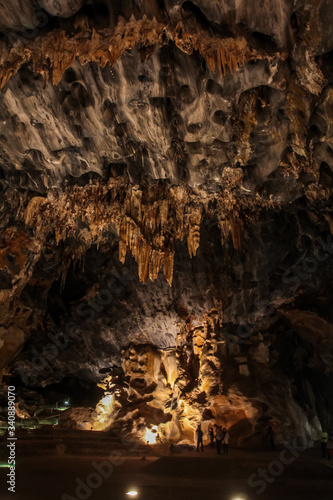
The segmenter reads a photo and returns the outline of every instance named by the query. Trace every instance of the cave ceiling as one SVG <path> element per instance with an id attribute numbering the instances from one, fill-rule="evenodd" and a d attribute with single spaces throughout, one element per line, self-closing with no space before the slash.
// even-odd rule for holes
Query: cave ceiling
<path id="1" fill-rule="evenodd" d="M 228 412 L 244 410 L 252 424 L 258 415 L 275 405 L 277 421 L 282 418 L 286 399 L 295 424 L 309 407 L 324 422 L 331 411 L 333 327 L 332 305 L 333 157 L 333 12 L 329 0 L 214 1 L 138 0 L 115 1 L 53 0 L 14 0 L 0 3 L 0 357 L 3 378 L 10 373 L 32 389 L 71 379 L 97 384 L 109 373 L 116 373 L 120 401 L 125 398 L 119 370 L 130 372 L 131 404 L 145 393 L 143 378 L 152 400 L 171 401 L 170 383 L 176 384 L 172 366 L 179 364 L 184 381 L 176 383 L 179 393 L 192 395 L 192 406 L 222 393 L 229 394 Z M 194 345 L 193 358 L 165 354 L 190 338 Z M 165 376 L 165 385 L 148 371 L 153 357 Z M 271 396 L 282 383 L 286 388 L 277 404 Z M 240 393 L 253 403 L 237 403 Z M 140 378 L 137 374 L 146 362 L 148 369 Z M 318 385 L 326 388 L 316 399 Z"/>

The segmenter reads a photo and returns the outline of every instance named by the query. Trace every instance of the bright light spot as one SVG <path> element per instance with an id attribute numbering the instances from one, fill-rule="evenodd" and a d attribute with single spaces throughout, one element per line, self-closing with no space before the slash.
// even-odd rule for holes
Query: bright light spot
<path id="1" fill-rule="evenodd" d="M 127 492 L 126 495 L 130 496 L 132 497 L 137 496 L 138 492 L 135 490 L 131 490 Z"/>
<path id="2" fill-rule="evenodd" d="M 64 404 L 67 405 L 69 404 L 69 401 L 65 401 Z"/>
<path id="3" fill-rule="evenodd" d="M 102 431 L 107 428 L 111 421 L 113 412 L 114 399 L 112 394 L 107 394 L 101 399 L 96 408 L 97 412 L 97 417 L 93 425 L 93 430 Z"/>
<path id="4" fill-rule="evenodd" d="M 232 498 L 232 500 L 249 500 L 249 499 L 248 495 L 244 494 L 239 494 L 241 495 L 237 495 L 237 496 Z"/>
<path id="5" fill-rule="evenodd" d="M 145 434 L 144 433 L 144 438 L 147 442 L 148 444 L 152 444 L 156 443 L 156 440 L 158 431 L 158 427 L 156 425 L 149 429 L 147 427 Z"/>

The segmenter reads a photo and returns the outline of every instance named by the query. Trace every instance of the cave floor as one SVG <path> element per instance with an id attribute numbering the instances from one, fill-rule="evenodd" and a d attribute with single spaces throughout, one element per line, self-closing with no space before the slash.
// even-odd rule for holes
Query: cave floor
<path id="1" fill-rule="evenodd" d="M 120 500 L 132 497 L 125 495 L 131 488 L 138 490 L 137 500 L 161 500 L 165 499 L 180 500 L 194 500 L 198 499 L 213 500 L 253 500 L 259 498 L 263 500 L 312 500 L 316 498 L 327 500 L 332 498 L 333 478 L 333 461 L 321 460 L 319 448 L 306 450 L 291 464 L 282 466 L 280 459 L 281 448 L 275 452 L 267 451 L 231 449 L 228 457 L 224 456 L 217 456 L 215 450 L 205 447 L 204 454 L 188 451 L 172 455 L 165 449 L 164 456 L 156 456 L 156 451 L 148 447 L 141 447 L 135 450 L 135 456 L 125 449 L 121 451 L 122 463 L 118 465 L 119 449 L 115 453 L 113 472 L 106 478 L 90 474 L 97 472 L 92 463 L 99 464 L 108 460 L 108 455 L 97 446 L 95 454 L 81 452 L 75 455 L 62 454 L 54 455 L 39 455 L 25 452 L 21 454 L 18 448 L 16 467 L 16 490 L 14 495 L 5 488 L 7 469 L 0 468 L 2 500 L 78 500 Z M 268 472 L 268 478 L 271 482 L 266 484 L 257 477 L 259 468 L 274 471 L 282 470 L 275 478 Z M 81 490 L 77 489 L 77 477 L 81 480 Z M 252 486 L 248 484 L 249 477 L 255 474 L 252 478 Z"/>

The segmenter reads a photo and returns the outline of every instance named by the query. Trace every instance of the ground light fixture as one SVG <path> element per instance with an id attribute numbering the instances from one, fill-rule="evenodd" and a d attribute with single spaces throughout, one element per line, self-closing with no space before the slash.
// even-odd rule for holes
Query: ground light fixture
<path id="1" fill-rule="evenodd" d="M 129 497 L 136 497 L 138 495 L 138 491 L 134 489 L 132 489 L 128 491 L 127 490 L 126 495 Z"/>

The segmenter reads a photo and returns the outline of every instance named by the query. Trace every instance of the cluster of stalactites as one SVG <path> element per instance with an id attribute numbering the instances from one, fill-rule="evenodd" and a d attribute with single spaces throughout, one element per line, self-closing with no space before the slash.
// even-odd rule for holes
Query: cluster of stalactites
<path id="1" fill-rule="evenodd" d="M 231 73 L 235 73 L 237 69 L 243 65 L 249 60 L 258 57 L 254 50 L 250 51 L 248 44 L 244 37 L 235 38 L 229 37 L 222 38 L 200 31 L 196 33 L 187 33 L 184 28 L 183 23 L 179 23 L 173 36 L 176 46 L 186 53 L 192 54 L 193 50 L 198 50 L 205 59 L 210 70 L 215 71 L 217 66 L 221 76 L 225 76 L 226 66 L 228 66 Z"/>
<path id="2" fill-rule="evenodd" d="M 122 221 L 119 234 L 119 259 L 124 264 L 126 256 L 127 250 L 129 248 L 138 265 L 138 270 L 140 281 L 146 282 L 148 277 L 152 281 L 156 279 L 161 268 L 163 265 L 166 278 L 171 286 L 172 281 L 173 267 L 174 251 L 169 249 L 165 250 L 154 249 L 151 244 L 146 241 L 140 229 L 129 217 L 125 216 Z"/>
<path id="3" fill-rule="evenodd" d="M 177 186 L 167 189 L 163 186 L 157 186 L 155 190 L 149 187 L 143 191 L 136 186 L 129 188 L 116 182 L 110 181 L 109 185 L 91 185 L 67 190 L 56 196 L 52 193 L 48 198 L 36 197 L 31 199 L 23 214 L 26 225 L 35 227 L 36 235 L 44 241 L 53 229 L 57 244 L 69 237 L 74 237 L 84 250 L 92 244 L 106 243 L 108 228 L 112 225 L 119 234 L 119 260 L 124 263 L 128 249 L 138 264 L 140 281 L 145 282 L 148 278 L 155 281 L 162 266 L 168 283 L 172 283 L 175 240 L 187 239 L 190 257 L 195 256 L 200 243 L 200 226 L 202 218 L 202 205 L 191 199 L 185 186 Z M 83 221 L 86 227 L 78 232 L 78 223 Z M 125 194 L 123 200 L 118 191 L 122 189 Z"/>
<path id="4" fill-rule="evenodd" d="M 200 227 L 202 215 L 202 205 L 190 205 L 185 187 L 175 187 L 170 192 L 171 196 L 167 199 L 159 199 L 145 204 L 142 200 L 142 192 L 134 188 L 126 201 L 126 213 L 121 222 L 119 232 L 119 259 L 124 264 L 128 248 L 138 264 L 140 281 L 146 282 L 148 276 L 151 281 L 156 279 L 162 266 L 167 280 L 171 286 L 173 274 L 174 250 L 174 240 L 182 240 L 186 235 L 190 257 L 195 256 L 200 243 Z"/>
<path id="5" fill-rule="evenodd" d="M 56 196 L 50 192 L 48 198 L 36 197 L 32 198 L 27 206 L 23 215 L 26 224 L 35 228 L 36 235 L 41 242 L 46 241 L 49 234 L 53 231 L 57 243 L 73 236 L 78 242 L 77 248 L 72 249 L 74 259 L 79 260 L 80 247 L 84 253 L 90 245 L 107 243 L 108 228 L 113 225 L 119 236 L 119 259 L 124 264 L 128 249 L 137 262 L 140 281 L 155 280 L 163 267 L 168 284 L 172 284 L 175 247 L 175 240 L 183 241 L 186 237 L 190 258 L 196 256 L 200 243 L 200 229 L 204 209 L 203 205 L 193 198 L 185 186 L 175 186 L 167 189 L 164 185 L 142 190 L 135 186 L 130 188 L 117 181 L 111 181 L 106 185 L 92 185 L 68 189 Z M 231 232 L 234 249 L 241 249 L 243 222 L 231 215 L 228 219 L 219 221 L 223 244 Z M 78 230 L 79 221 L 87 226 Z M 118 196 L 121 190 L 125 196 Z"/>
<path id="6" fill-rule="evenodd" d="M 152 47 L 159 46 L 172 41 L 185 53 L 192 54 L 195 49 L 205 58 L 210 69 L 214 72 L 216 65 L 223 77 L 227 65 L 232 73 L 249 60 L 265 57 L 265 54 L 258 54 L 250 48 L 244 37 L 234 38 L 209 34 L 200 30 L 196 33 L 187 33 L 183 23 L 179 23 L 175 28 L 167 26 L 153 18 L 149 19 L 145 16 L 137 20 L 133 16 L 127 21 L 120 16 L 114 29 L 104 29 L 102 33 L 93 28 L 87 18 L 78 17 L 74 22 L 73 26 L 75 34 L 67 34 L 64 30 L 56 29 L 31 39 L 16 37 L 7 44 L 5 40 L 0 42 L 0 89 L 19 70 L 22 65 L 32 61 L 36 72 L 41 74 L 47 83 L 51 69 L 53 84 L 59 84 L 63 74 L 73 63 L 77 56 L 82 65 L 92 61 L 98 62 L 103 68 L 108 62 L 112 67 L 124 52 L 133 48 L 135 44 Z"/>

